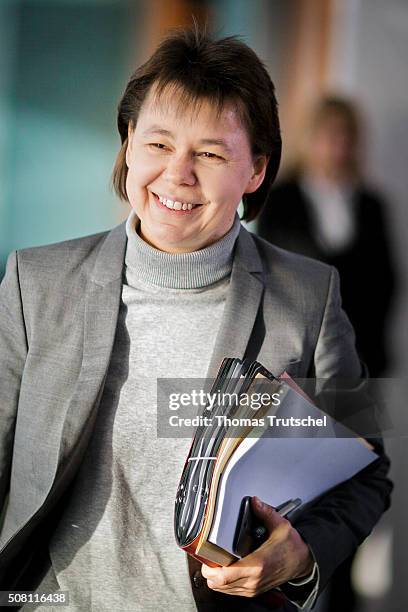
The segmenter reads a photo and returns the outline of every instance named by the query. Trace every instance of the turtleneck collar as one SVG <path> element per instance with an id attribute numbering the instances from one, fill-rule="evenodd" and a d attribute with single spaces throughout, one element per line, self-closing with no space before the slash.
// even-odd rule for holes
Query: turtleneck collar
<path id="1" fill-rule="evenodd" d="M 176 289 L 193 289 L 208 286 L 226 277 L 231 273 L 233 258 L 233 249 L 241 227 L 238 214 L 236 214 L 234 222 L 228 233 L 216 242 L 202 249 L 193 252 L 173 254 L 161 251 L 148 244 L 138 235 L 137 230 L 139 220 L 134 211 L 132 210 L 127 220 L 126 231 L 128 239 L 125 262 L 128 283 L 132 285 L 137 283 L 137 279 L 161 287 Z"/>

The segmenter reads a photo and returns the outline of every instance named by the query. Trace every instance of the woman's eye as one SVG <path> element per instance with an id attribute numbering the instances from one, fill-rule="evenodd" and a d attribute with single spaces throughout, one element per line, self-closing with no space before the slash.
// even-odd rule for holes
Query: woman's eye
<path id="1" fill-rule="evenodd" d="M 210 152 L 201 152 L 203 153 L 199 153 L 199 156 L 203 157 L 207 159 L 222 159 L 220 156 Z"/>
<path id="2" fill-rule="evenodd" d="M 156 149 L 161 150 L 165 149 L 167 147 L 164 144 L 160 143 L 149 143 L 149 146 Z"/>

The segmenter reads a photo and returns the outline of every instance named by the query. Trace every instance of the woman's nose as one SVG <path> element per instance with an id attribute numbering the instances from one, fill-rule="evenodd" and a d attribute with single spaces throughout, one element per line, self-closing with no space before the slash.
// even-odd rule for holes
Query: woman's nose
<path id="1" fill-rule="evenodd" d="M 185 156 L 174 156 L 169 158 L 164 173 L 164 178 L 170 183 L 177 185 L 185 184 L 186 185 L 193 185 L 196 183 L 197 179 L 194 172 L 193 161 L 191 157 Z"/>

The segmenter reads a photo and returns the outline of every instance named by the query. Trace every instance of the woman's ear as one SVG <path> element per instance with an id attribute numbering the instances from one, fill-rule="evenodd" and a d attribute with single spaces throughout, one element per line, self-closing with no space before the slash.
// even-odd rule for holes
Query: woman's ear
<path id="1" fill-rule="evenodd" d="M 257 190 L 263 181 L 264 180 L 266 171 L 270 156 L 264 155 L 260 155 L 254 159 L 253 168 L 253 173 L 249 180 L 246 188 L 244 193 L 252 193 Z"/>
<path id="2" fill-rule="evenodd" d="M 128 132 L 126 148 L 126 164 L 129 169 L 130 163 L 130 158 L 132 147 L 133 139 L 134 127 L 132 122 L 130 121 L 128 125 Z"/>

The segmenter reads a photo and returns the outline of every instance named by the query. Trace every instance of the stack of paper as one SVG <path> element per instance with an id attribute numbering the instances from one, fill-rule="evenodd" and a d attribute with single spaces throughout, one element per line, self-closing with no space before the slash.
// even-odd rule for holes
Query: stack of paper
<path id="1" fill-rule="evenodd" d="M 238 559 L 234 544 L 242 501 L 247 496 L 255 496 L 275 507 L 295 498 L 301 498 L 301 505 L 296 514 L 302 511 L 304 505 L 338 484 L 350 478 L 377 458 L 370 445 L 317 408 L 286 373 L 277 378 L 257 362 L 229 358 L 224 360 L 211 391 L 219 400 L 211 410 L 211 425 L 197 428 L 178 488 L 175 507 L 175 534 L 178 545 L 197 558 L 211 565 L 228 565 Z"/>

